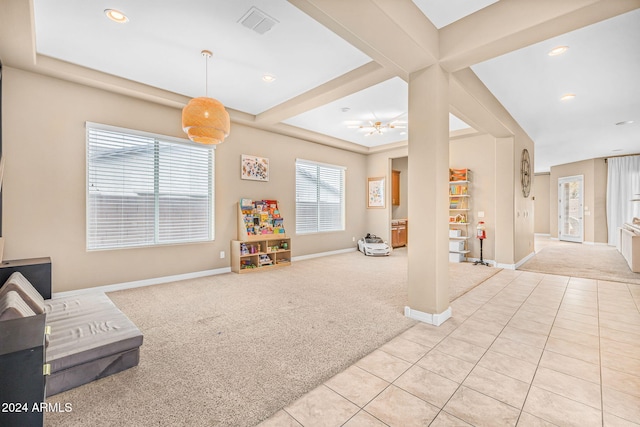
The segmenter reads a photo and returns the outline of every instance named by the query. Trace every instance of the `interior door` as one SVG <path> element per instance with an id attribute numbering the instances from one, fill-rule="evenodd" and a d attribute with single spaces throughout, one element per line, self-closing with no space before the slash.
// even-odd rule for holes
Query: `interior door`
<path id="1" fill-rule="evenodd" d="M 577 176 L 558 178 L 558 194 L 559 204 L 558 208 L 559 218 L 559 239 L 564 241 L 577 242 L 583 242 L 584 231 L 583 220 L 583 175 Z"/>

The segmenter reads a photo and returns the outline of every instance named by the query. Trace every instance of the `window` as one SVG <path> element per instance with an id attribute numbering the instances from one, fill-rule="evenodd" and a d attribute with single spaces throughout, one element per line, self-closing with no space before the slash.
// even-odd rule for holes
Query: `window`
<path id="1" fill-rule="evenodd" d="M 87 122 L 87 249 L 92 250 L 147 246 L 175 243 L 197 242 L 213 240 L 213 188 L 214 150 L 208 147 L 196 145 L 184 140 Z"/>
<path id="2" fill-rule="evenodd" d="M 345 197 L 344 192 L 345 168 L 340 166 L 327 165 L 304 160 L 296 159 L 296 232 L 300 234 L 344 230 L 344 203 Z"/>

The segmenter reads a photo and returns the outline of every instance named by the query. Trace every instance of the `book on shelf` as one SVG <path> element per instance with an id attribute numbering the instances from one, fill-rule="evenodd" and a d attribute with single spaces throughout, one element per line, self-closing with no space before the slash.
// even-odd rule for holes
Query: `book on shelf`
<path id="1" fill-rule="evenodd" d="M 465 195 L 469 194 L 467 192 L 468 190 L 466 185 L 450 185 L 450 195 L 454 196 L 455 195 Z"/>
<path id="2" fill-rule="evenodd" d="M 238 232 L 240 241 L 249 236 L 278 235 L 286 238 L 284 224 L 284 220 L 282 217 L 276 200 L 259 200 L 253 201 L 250 199 L 242 198 L 239 203 L 240 215 L 239 221 L 241 226 Z"/>

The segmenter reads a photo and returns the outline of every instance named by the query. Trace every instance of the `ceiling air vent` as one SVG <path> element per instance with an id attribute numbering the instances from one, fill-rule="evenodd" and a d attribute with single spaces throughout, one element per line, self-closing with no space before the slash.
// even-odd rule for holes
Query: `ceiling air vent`
<path id="1" fill-rule="evenodd" d="M 243 16 L 238 22 L 244 26 L 248 28 L 253 30 L 262 35 L 269 31 L 278 21 L 255 7 L 251 7 Z"/>

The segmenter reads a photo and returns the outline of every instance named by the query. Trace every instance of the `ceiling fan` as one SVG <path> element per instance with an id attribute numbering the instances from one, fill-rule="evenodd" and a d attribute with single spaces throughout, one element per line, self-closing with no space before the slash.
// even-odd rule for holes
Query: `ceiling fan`
<path id="1" fill-rule="evenodd" d="M 406 121 L 394 120 L 384 124 L 380 121 L 369 121 L 369 125 L 351 125 L 347 128 L 351 128 L 362 129 L 369 132 L 364 135 L 367 136 L 377 134 L 381 135 L 386 131 L 392 129 L 406 129 Z"/>

